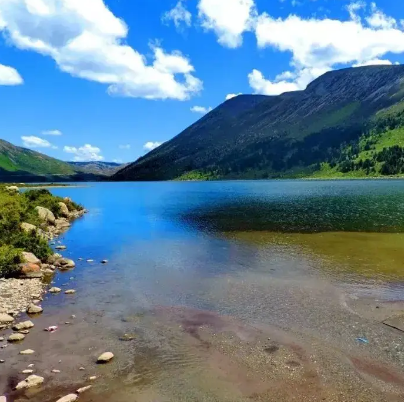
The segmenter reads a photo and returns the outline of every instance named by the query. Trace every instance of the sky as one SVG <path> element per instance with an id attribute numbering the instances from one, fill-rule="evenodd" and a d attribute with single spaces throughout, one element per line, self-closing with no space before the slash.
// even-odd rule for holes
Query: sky
<path id="1" fill-rule="evenodd" d="M 0 138 L 63 160 L 128 162 L 133 161 L 176 135 L 227 99 L 242 94 L 277 95 L 284 92 L 304 89 L 312 80 L 330 70 L 374 64 L 404 64 L 404 2 L 396 0 L 361 1 L 329 0 L 23 0 L 0 0 Z"/>

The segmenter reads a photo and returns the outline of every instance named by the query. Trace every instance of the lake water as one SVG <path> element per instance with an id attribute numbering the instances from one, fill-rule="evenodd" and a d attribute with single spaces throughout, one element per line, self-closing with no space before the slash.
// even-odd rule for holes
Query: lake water
<path id="1" fill-rule="evenodd" d="M 29 395 L 33 401 L 52 401 L 55 396 L 82 384 L 87 376 L 94 373 L 104 378 L 83 401 L 212 401 L 333 400 L 389 401 L 401 396 L 402 378 L 394 372 L 404 366 L 400 334 L 380 324 L 373 314 L 373 303 L 393 303 L 376 310 L 390 314 L 391 305 L 404 299 L 404 181 L 296 181 L 119 183 L 95 183 L 83 188 L 52 188 L 54 195 L 70 197 L 90 210 L 60 240 L 68 249 L 62 254 L 78 262 L 75 270 L 55 276 L 55 286 L 77 289 L 76 296 L 48 296 L 44 302 L 45 314 L 38 319 L 38 327 L 56 324 L 61 326 L 57 333 L 32 337 L 31 345 L 38 353 L 36 364 L 51 377 L 48 395 Z M 112 350 L 117 356 L 111 365 L 94 368 L 93 359 L 104 350 Z M 356 361 L 357 354 L 393 367 L 386 372 L 380 367 L 367 367 L 368 361 Z M 366 349 L 356 341 L 357 336 L 371 339 L 372 346 Z M 54 379 L 49 370 L 63 366 L 61 375 Z M 8 376 L 20 369 L 21 363 L 16 359 Z M 125 334 L 135 337 L 130 341 L 119 340 Z M 371 304 L 360 305 L 361 300 L 372 300 Z M 81 365 L 87 369 L 85 373 L 78 370 Z M 354 377 L 345 378 L 350 369 Z M 298 391 L 289 393 L 287 385 Z M 371 384 L 375 378 L 381 385 Z"/>

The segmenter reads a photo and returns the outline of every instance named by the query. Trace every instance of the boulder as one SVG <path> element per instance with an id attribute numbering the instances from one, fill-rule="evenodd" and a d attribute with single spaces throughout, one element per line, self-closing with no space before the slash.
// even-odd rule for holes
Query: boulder
<path id="1" fill-rule="evenodd" d="M 70 222 L 65 218 L 58 218 L 60 219 L 56 219 L 55 224 L 58 230 L 59 229 L 65 229 L 71 226 Z"/>
<path id="2" fill-rule="evenodd" d="M 28 263 L 25 263 L 19 264 L 20 270 L 20 276 L 23 278 L 42 278 L 43 274 L 39 265 L 37 264 L 26 262 Z"/>
<path id="3" fill-rule="evenodd" d="M 18 354 L 23 355 L 31 355 L 35 353 L 35 351 L 31 349 L 26 349 L 28 350 L 20 351 L 20 353 Z"/>
<path id="4" fill-rule="evenodd" d="M 64 197 L 63 199 L 65 203 L 72 203 L 73 202 L 71 198 L 69 197 Z"/>
<path id="5" fill-rule="evenodd" d="M 52 265 L 54 265 L 58 259 L 62 258 L 62 255 L 57 253 L 54 254 L 48 257 L 47 262 L 48 263 Z"/>
<path id="6" fill-rule="evenodd" d="M 78 398 L 79 397 L 75 394 L 70 394 L 57 400 L 57 402 L 73 402 L 77 400 Z"/>
<path id="7" fill-rule="evenodd" d="M 8 338 L 8 341 L 11 342 L 17 342 L 21 341 L 25 339 L 25 335 L 20 333 L 13 333 L 15 334 L 11 334 Z"/>
<path id="8" fill-rule="evenodd" d="M 33 323 L 30 321 L 23 321 L 25 322 L 21 322 L 13 326 L 13 330 L 19 331 L 24 330 L 30 329 L 34 327 L 34 323 Z"/>
<path id="9" fill-rule="evenodd" d="M 48 209 L 43 207 L 37 206 L 35 209 L 37 212 L 41 220 L 50 224 L 54 225 L 56 219 L 53 213 Z"/>
<path id="10" fill-rule="evenodd" d="M 37 227 L 35 225 L 24 222 L 20 224 L 20 226 L 22 230 L 28 233 L 30 233 L 37 230 Z"/>
<path id="11" fill-rule="evenodd" d="M 49 291 L 49 292 L 54 294 L 62 292 L 61 291 L 61 289 L 57 287 L 52 287 Z"/>
<path id="12" fill-rule="evenodd" d="M 11 316 L 5 313 L 0 313 L 0 324 L 8 324 L 13 322 L 14 320 L 15 319 Z"/>
<path id="13" fill-rule="evenodd" d="M 22 252 L 22 255 L 24 262 L 28 263 L 37 264 L 41 264 L 41 262 L 33 253 L 27 252 Z"/>
<path id="14" fill-rule="evenodd" d="M 39 376 L 33 375 L 28 376 L 25 380 L 18 383 L 15 389 L 18 390 L 39 386 L 44 383 L 44 378 Z"/>
<path id="15" fill-rule="evenodd" d="M 60 258 L 55 262 L 55 266 L 62 270 L 66 269 L 71 269 L 75 267 L 75 263 L 73 260 L 65 258 Z"/>
<path id="16" fill-rule="evenodd" d="M 5 188 L 8 192 L 13 193 L 19 193 L 19 188 L 16 186 L 8 186 Z"/>
<path id="17" fill-rule="evenodd" d="M 57 248 L 55 249 L 60 250 L 65 250 L 68 248 L 64 245 L 59 245 L 55 247 Z"/>
<path id="18" fill-rule="evenodd" d="M 68 218 L 69 216 L 69 210 L 67 206 L 64 202 L 59 202 L 60 212 L 63 217 Z"/>
<path id="19" fill-rule="evenodd" d="M 43 310 L 44 309 L 40 306 L 34 305 L 36 304 L 32 304 L 28 307 L 27 312 L 29 314 L 38 314 L 42 312 Z"/>
<path id="20" fill-rule="evenodd" d="M 98 357 L 97 362 L 97 363 L 101 364 L 106 363 L 112 360 L 114 357 L 113 353 L 109 352 L 105 352 Z"/>

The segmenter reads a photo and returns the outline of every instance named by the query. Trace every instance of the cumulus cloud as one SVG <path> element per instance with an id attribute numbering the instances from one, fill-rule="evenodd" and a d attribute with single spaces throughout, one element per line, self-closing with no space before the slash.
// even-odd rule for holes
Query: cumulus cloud
<path id="1" fill-rule="evenodd" d="M 198 4 L 198 16 L 203 28 L 209 31 L 213 31 L 217 35 L 219 44 L 231 48 L 241 47 L 243 40 L 242 36 L 244 32 L 252 29 L 256 14 L 256 8 L 253 0 L 200 0 Z"/>
<path id="2" fill-rule="evenodd" d="M 12 67 L 1 64 L 0 65 L 0 85 L 8 86 L 12 86 L 19 85 L 23 84 L 23 80 L 17 70 Z M 1 25 L 0 26 L 0 31 L 1 29 Z M 1 20 L 0 23 L 1 24 Z"/>
<path id="3" fill-rule="evenodd" d="M 76 161 L 101 161 L 105 158 L 101 155 L 101 149 L 95 146 L 93 146 L 89 144 L 86 144 L 78 148 L 69 146 L 65 146 L 63 149 L 65 153 L 73 154 L 74 156 L 73 160 Z"/>
<path id="4" fill-rule="evenodd" d="M 225 100 L 228 100 L 238 96 L 242 94 L 243 93 L 233 94 L 234 93 L 226 95 Z"/>
<path id="5" fill-rule="evenodd" d="M 248 77 L 251 86 L 255 92 L 271 95 L 305 88 L 309 82 L 325 72 L 340 66 L 348 65 L 361 66 L 373 64 L 390 64 L 389 60 L 381 58 L 387 53 L 404 53 L 404 30 L 400 28 L 394 19 L 386 15 L 373 3 L 369 10 L 364 2 L 355 2 L 348 5 L 349 19 L 345 21 L 327 18 L 320 19 L 312 18 L 305 18 L 295 15 L 290 15 L 285 18 L 275 18 L 266 13 L 259 15 L 256 20 L 255 31 L 258 47 L 263 48 L 270 48 L 283 52 L 290 52 L 292 56 L 291 63 L 292 71 L 286 71 L 279 75 L 273 80 L 265 79 L 262 73 L 257 70 L 253 70 Z M 360 17 L 359 12 L 366 15 Z"/>
<path id="6" fill-rule="evenodd" d="M 24 146 L 28 148 L 51 148 L 56 149 L 57 147 L 53 145 L 48 141 L 35 136 L 22 136 L 21 138 Z"/>
<path id="7" fill-rule="evenodd" d="M 374 65 L 390 65 L 394 64 L 389 60 L 385 59 L 372 59 L 374 60 L 369 60 L 365 62 L 361 63 L 354 64 L 353 67 L 360 67 Z"/>
<path id="8" fill-rule="evenodd" d="M 108 85 L 108 93 L 115 95 L 151 99 L 170 99 L 186 100 L 202 89 L 202 82 L 193 75 L 194 69 L 189 59 L 178 51 L 171 53 L 159 47 L 153 47 L 154 56 L 150 60 L 126 43 L 128 29 L 124 21 L 116 16 L 108 9 L 103 0 L 87 0 L 83 1 L 73 0 L 1 0 L 0 15 L 0 28 L 7 37 L 7 41 L 20 49 L 33 51 L 53 58 L 60 69 L 73 76 Z"/>
<path id="9" fill-rule="evenodd" d="M 53 136 L 61 136 L 62 134 L 63 133 L 59 130 L 44 130 L 46 131 L 42 131 L 42 135 L 48 136 L 46 135 Z"/>
<path id="10" fill-rule="evenodd" d="M 206 114 L 213 110 L 212 107 L 194 106 L 190 108 L 191 112 L 195 113 Z"/>
<path id="11" fill-rule="evenodd" d="M 143 147 L 145 151 L 150 151 L 158 147 L 164 143 L 162 142 L 158 142 L 148 141 L 150 142 L 146 142 Z"/>
<path id="12" fill-rule="evenodd" d="M 120 147 L 118 148 L 128 150 L 132 147 L 131 146 L 130 144 L 123 144 L 118 146 Z"/>
<path id="13" fill-rule="evenodd" d="M 184 5 L 182 0 L 180 0 L 173 9 L 170 10 L 163 14 L 162 21 L 166 23 L 172 21 L 177 29 L 181 31 L 186 27 L 190 27 L 192 22 L 192 14 L 188 11 Z"/>

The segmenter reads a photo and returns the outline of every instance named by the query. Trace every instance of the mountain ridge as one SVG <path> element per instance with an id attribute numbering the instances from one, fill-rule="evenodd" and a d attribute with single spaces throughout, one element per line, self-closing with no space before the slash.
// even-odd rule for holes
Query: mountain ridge
<path id="1" fill-rule="evenodd" d="M 172 139 L 113 175 L 111 180 L 172 180 L 197 172 L 219 178 L 257 178 L 287 176 L 297 176 L 304 171 L 312 171 L 318 164 L 331 162 L 341 154 L 341 147 L 345 147 L 352 142 L 358 142 L 362 135 L 371 130 L 380 113 L 402 103 L 404 98 L 404 65 L 388 66 L 370 66 L 330 71 L 310 83 L 304 91 L 289 92 L 276 96 L 252 95 L 241 95 L 226 101 Z"/>

